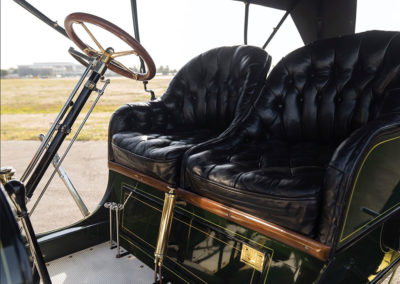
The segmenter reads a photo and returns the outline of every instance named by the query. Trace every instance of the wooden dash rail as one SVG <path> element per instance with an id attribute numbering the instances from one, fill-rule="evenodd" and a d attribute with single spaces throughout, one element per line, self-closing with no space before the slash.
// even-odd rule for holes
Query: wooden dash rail
<path id="1" fill-rule="evenodd" d="M 330 247 L 326 245 L 305 236 L 259 218 L 243 211 L 235 209 L 210 199 L 180 188 L 176 188 L 177 197 L 198 207 L 224 218 L 279 241 L 315 257 L 323 261 L 327 261 L 330 251 Z M 164 192 L 168 192 L 170 185 L 166 183 L 133 170 L 115 163 L 109 161 L 109 169 L 126 176 L 153 187 Z"/>

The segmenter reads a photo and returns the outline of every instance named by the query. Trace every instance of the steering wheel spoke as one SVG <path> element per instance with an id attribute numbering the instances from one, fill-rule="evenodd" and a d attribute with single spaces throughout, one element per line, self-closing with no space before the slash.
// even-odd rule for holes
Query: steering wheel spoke
<path id="1" fill-rule="evenodd" d="M 99 42 L 94 36 L 92 33 L 83 22 L 79 22 L 80 26 L 81 24 L 82 26 L 89 35 L 93 41 L 97 46 L 100 50 L 102 52 L 106 51 L 104 49 Z"/>
<path id="2" fill-rule="evenodd" d="M 133 54 L 134 55 L 139 56 L 137 52 L 134 50 L 130 50 L 128 51 L 116 52 L 111 55 L 111 58 L 115 58 L 117 57 L 129 55 Z"/>
<path id="3" fill-rule="evenodd" d="M 125 65 L 118 61 L 114 59 L 111 62 L 111 64 L 113 64 L 126 71 L 131 73 L 132 75 L 132 79 L 137 80 L 138 76 L 138 74 L 134 72 L 125 66 Z"/>

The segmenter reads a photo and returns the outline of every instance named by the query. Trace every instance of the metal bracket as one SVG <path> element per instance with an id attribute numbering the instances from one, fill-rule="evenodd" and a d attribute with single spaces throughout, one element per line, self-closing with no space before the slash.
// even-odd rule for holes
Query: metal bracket
<path id="1" fill-rule="evenodd" d="M 85 87 L 89 88 L 90 90 L 94 90 L 96 88 L 96 84 L 89 80 L 85 83 Z"/>
<path id="2" fill-rule="evenodd" d="M 68 134 L 72 133 L 71 132 L 71 128 L 66 127 L 65 125 L 61 125 L 60 131 L 63 133 Z"/>

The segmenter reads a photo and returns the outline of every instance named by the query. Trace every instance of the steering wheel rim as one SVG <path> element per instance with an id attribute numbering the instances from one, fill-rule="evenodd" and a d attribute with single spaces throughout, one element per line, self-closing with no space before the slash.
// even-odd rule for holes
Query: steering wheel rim
<path id="1" fill-rule="evenodd" d="M 156 68 L 154 62 L 151 57 L 142 45 L 126 32 L 114 24 L 97 16 L 85 13 L 72 13 L 66 17 L 64 23 L 67 34 L 72 41 L 85 53 L 90 56 L 96 55 L 96 51 L 86 44 L 78 37 L 73 28 L 73 23 L 79 23 L 83 25 L 86 22 L 97 26 L 104 29 L 118 37 L 132 48 L 133 52 L 125 54 L 134 54 L 142 58 L 146 65 L 147 69 L 147 73 L 136 73 L 127 68 L 113 58 L 108 66 L 109 69 L 119 74 L 128 78 L 143 81 L 152 79 L 156 72 Z M 96 40 L 92 37 L 101 50 L 102 49 Z M 92 36 L 88 30 L 87 31 L 91 37 Z"/>

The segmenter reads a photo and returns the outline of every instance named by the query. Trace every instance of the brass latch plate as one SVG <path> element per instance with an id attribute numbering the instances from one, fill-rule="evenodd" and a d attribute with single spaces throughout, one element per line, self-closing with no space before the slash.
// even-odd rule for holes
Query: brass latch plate
<path id="1" fill-rule="evenodd" d="M 262 272 L 264 264 L 265 258 L 265 254 L 243 243 L 242 248 L 240 261 L 252 267 L 258 271 Z"/>

